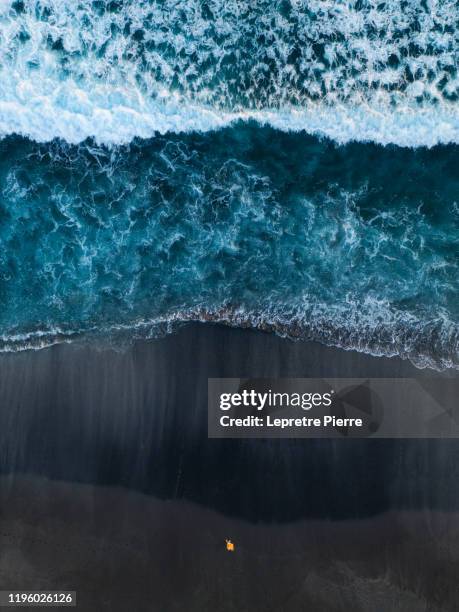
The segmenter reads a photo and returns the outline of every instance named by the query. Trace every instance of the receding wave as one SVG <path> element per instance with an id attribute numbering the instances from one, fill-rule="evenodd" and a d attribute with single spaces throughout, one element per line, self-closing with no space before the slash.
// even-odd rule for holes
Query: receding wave
<path id="1" fill-rule="evenodd" d="M 315 339 L 328 344 L 383 355 L 399 355 L 422 367 L 459 367 L 458 326 L 459 318 L 458 261 L 457 147 L 416 150 L 357 144 L 341 147 L 307 136 L 248 126 L 208 134 L 160 137 L 117 148 L 98 147 L 93 141 L 77 146 L 54 143 L 45 146 L 12 136 L 0 143 L 0 343 L 3 350 L 18 350 L 94 336 L 113 338 L 115 342 L 160 334 L 187 320 L 206 320 L 270 330 L 289 337 Z"/>
<path id="2" fill-rule="evenodd" d="M 314 341 L 347 350 L 354 350 L 375 356 L 398 357 L 409 360 L 418 368 L 429 368 L 440 371 L 450 368 L 459 369 L 459 327 L 450 321 L 439 318 L 424 322 L 402 312 L 395 313 L 388 307 L 385 322 L 380 321 L 381 305 L 376 303 L 372 309 L 365 310 L 360 317 L 358 305 L 335 313 L 329 304 L 316 305 L 308 309 L 303 307 L 301 313 L 278 312 L 278 305 L 263 312 L 247 312 L 244 308 L 228 306 L 209 311 L 202 309 L 171 313 L 152 320 L 135 320 L 129 323 L 114 324 L 105 328 L 91 327 L 84 329 L 67 329 L 63 328 L 32 330 L 0 337 L 0 352 L 13 352 L 46 348 L 57 344 L 96 340 L 100 346 L 118 348 L 138 340 L 158 338 L 166 334 L 175 332 L 180 325 L 193 322 L 226 324 L 233 327 L 257 329 L 277 334 L 290 339 Z"/>
<path id="3" fill-rule="evenodd" d="M 437 2 L 421 0 L 353 0 L 344 3 L 331 0 L 263 0 L 253 3 L 236 0 L 187 0 L 186 4 L 170 0 L 0 0 L 0 135 L 21 134 L 43 143 L 58 138 L 77 144 L 92 136 L 99 143 L 124 144 L 136 137 L 148 138 L 157 133 L 216 130 L 239 120 L 251 120 L 283 130 L 304 131 L 344 143 L 354 140 L 413 147 L 459 142 L 459 95 L 457 29 L 459 10 L 456 0 Z"/>

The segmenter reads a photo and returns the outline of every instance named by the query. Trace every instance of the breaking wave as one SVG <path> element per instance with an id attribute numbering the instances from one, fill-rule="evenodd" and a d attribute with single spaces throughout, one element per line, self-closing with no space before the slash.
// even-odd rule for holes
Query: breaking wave
<path id="1" fill-rule="evenodd" d="M 152 0 L 0 0 L 0 135 L 20 134 L 43 143 L 58 138 L 76 144 L 90 137 L 108 145 L 129 143 L 134 137 L 149 138 L 158 133 L 217 130 L 237 121 L 251 120 L 283 130 L 304 131 L 343 143 L 354 140 L 413 147 L 459 142 L 459 94 L 457 29 L 459 10 L 456 0 L 353 0 L 346 2 L 331 0 L 261 0 L 255 3 L 238 0 Z"/>

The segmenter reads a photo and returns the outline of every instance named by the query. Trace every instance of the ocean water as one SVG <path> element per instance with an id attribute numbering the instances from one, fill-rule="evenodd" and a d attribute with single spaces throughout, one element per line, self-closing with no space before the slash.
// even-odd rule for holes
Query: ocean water
<path id="1" fill-rule="evenodd" d="M 456 0 L 255 0 L 0 0 L 0 134 L 18 133 L 43 142 L 58 137 L 75 144 L 93 136 L 99 143 L 128 143 L 136 136 L 147 138 L 159 133 L 215 130 L 242 118 L 286 130 L 304 130 L 345 143 L 353 139 L 412 146 L 459 142 L 458 101 L 459 92 L 457 34 L 459 11 Z"/>
<path id="2" fill-rule="evenodd" d="M 419 367 L 459 368 L 459 153 L 458 5 L 448 0 L 328 1 L 142 1 L 0 0 L 0 350 L 13 351 L 90 337 L 116 344 L 165 333 L 190 320 L 225 322 L 375 354 L 406 357 Z"/>

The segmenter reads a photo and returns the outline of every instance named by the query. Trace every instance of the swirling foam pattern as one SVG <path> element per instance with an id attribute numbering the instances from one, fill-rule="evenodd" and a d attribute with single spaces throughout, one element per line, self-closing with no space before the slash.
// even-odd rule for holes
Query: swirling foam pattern
<path id="1" fill-rule="evenodd" d="M 35 347 L 90 334 L 106 337 L 145 337 L 164 332 L 173 323 L 192 319 L 225 321 L 234 325 L 260 327 L 298 338 L 311 338 L 333 345 L 384 355 L 402 355 L 420 366 L 440 368 L 459 365 L 458 240 L 459 213 L 456 147 L 417 150 L 357 144 L 342 147 L 299 134 L 289 134 L 251 124 L 208 134 L 177 135 L 133 142 L 130 146 L 110 149 L 89 143 L 78 146 L 60 144 L 40 145 L 16 137 L 3 140 L 0 150 L 0 319 L 3 351 Z"/>
<path id="2" fill-rule="evenodd" d="M 304 130 L 315 135 L 324 135 L 342 143 L 354 140 L 414 146 L 459 142 L 458 81 L 458 31 L 459 9 L 456 0 L 183 0 L 0 0 L 0 134 L 21 134 L 43 143 L 57 137 L 76 144 L 91 136 L 102 144 L 127 143 L 137 136 L 147 138 L 157 133 L 217 130 L 237 120 L 252 120 L 284 130 Z"/>
<path id="3" fill-rule="evenodd" d="M 0 0 L 0 351 L 33 348 L 82 337 L 116 342 L 160 334 L 187 320 L 222 321 L 234 325 L 259 327 L 296 338 L 307 338 L 379 355 L 401 355 L 421 367 L 459 367 L 458 238 L 459 193 L 457 176 L 459 131 L 458 29 L 459 5 L 453 0 Z"/>

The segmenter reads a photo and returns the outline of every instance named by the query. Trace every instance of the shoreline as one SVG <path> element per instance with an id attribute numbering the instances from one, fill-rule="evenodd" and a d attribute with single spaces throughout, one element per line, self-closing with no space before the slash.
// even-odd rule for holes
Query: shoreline
<path id="1" fill-rule="evenodd" d="M 216 377 L 267 378 L 286 377 L 337 378 L 458 377 L 456 370 L 442 373 L 417 369 L 408 362 L 333 349 L 314 343 L 294 342 L 267 333 L 196 323 L 160 339 L 135 343 L 121 352 L 87 345 L 59 345 L 43 350 L 0 355 L 0 468 L 2 473 L 30 473 L 57 480 L 126 487 L 164 499 L 181 498 L 245 520 L 286 522 L 306 517 L 358 518 L 402 507 L 419 508 L 427 505 L 447 510 L 459 509 L 459 492 L 455 486 L 454 461 L 459 462 L 459 440 L 425 439 L 256 439 L 209 439 L 207 433 L 207 378 Z M 264 484 L 269 474 L 269 488 Z"/>
<path id="2" fill-rule="evenodd" d="M 308 325 L 297 319 L 287 322 L 270 318 L 264 315 L 249 314 L 237 309 L 228 308 L 214 311 L 194 310 L 176 313 L 168 317 L 142 321 L 128 325 L 115 325 L 104 329 L 92 328 L 85 330 L 65 330 L 58 328 L 51 331 L 38 330 L 31 332 L 0 338 L 0 355 L 43 350 L 62 345 L 86 346 L 96 350 L 110 350 L 121 352 L 132 349 L 134 345 L 144 342 L 158 341 L 168 336 L 179 333 L 183 327 L 203 325 L 217 327 L 225 327 L 237 330 L 274 335 L 282 340 L 312 345 L 319 345 L 327 349 L 361 354 L 370 358 L 392 359 L 409 362 L 417 370 L 426 370 L 438 373 L 459 371 L 459 355 L 451 356 L 413 353 L 413 347 L 400 353 L 399 348 L 394 348 L 392 354 L 387 348 L 378 348 L 380 340 L 363 340 L 347 343 L 356 333 L 349 328 L 342 333 L 345 340 L 336 338 L 337 331 L 333 328 L 328 329 L 328 333 L 317 331 L 314 325 Z"/>

